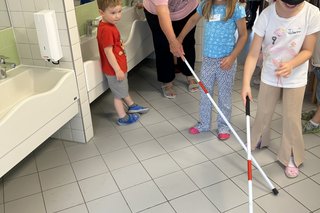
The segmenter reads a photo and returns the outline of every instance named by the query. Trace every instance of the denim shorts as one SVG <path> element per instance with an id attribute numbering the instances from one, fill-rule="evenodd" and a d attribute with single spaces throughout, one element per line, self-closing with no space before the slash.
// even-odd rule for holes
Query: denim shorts
<path id="1" fill-rule="evenodd" d="M 314 70 L 313 70 L 317 79 L 316 94 L 317 102 L 319 106 L 320 104 L 320 67 L 314 67 Z"/>

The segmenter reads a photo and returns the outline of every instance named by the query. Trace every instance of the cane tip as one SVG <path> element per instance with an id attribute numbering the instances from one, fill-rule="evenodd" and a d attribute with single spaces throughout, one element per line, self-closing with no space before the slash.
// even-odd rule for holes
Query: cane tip
<path id="1" fill-rule="evenodd" d="M 275 187 L 274 189 L 272 189 L 274 195 L 278 195 L 279 192 L 278 191 Z"/>

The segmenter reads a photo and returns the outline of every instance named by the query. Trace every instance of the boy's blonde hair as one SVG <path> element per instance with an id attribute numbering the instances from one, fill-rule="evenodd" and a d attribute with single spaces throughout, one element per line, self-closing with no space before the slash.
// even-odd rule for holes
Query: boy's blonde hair
<path id="1" fill-rule="evenodd" d="M 214 1 L 216 0 L 205 0 L 202 7 L 202 15 L 206 18 L 204 19 L 209 20 L 210 18 L 212 7 L 214 5 Z M 227 1 L 226 10 L 226 17 L 223 19 L 226 21 L 231 18 L 235 10 L 236 4 L 239 1 L 237 0 L 225 0 Z"/>
<path id="2" fill-rule="evenodd" d="M 114 7 L 122 4 L 122 1 L 120 0 L 97 0 L 97 3 L 99 10 L 104 11 L 109 7 Z"/>

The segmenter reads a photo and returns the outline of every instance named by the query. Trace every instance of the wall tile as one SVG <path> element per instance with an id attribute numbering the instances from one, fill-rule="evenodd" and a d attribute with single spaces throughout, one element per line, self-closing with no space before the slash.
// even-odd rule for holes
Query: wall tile
<path id="1" fill-rule="evenodd" d="M 78 27 L 73 27 L 75 28 L 71 28 L 69 29 L 70 37 L 71 44 L 74 45 L 75 43 L 79 43 L 80 42 L 79 37 Z"/>
<path id="2" fill-rule="evenodd" d="M 80 58 L 74 61 L 74 63 L 75 71 L 77 76 L 82 74 L 83 73 L 84 73 L 83 63 L 82 58 Z"/>
<path id="3" fill-rule="evenodd" d="M 27 34 L 26 28 L 14 28 L 14 32 L 17 44 L 18 43 L 28 43 L 29 41 Z"/>
<path id="4" fill-rule="evenodd" d="M 32 58 L 31 51 L 29 44 L 17 44 L 17 47 L 19 54 L 21 58 L 30 59 Z"/>
<path id="5" fill-rule="evenodd" d="M 80 43 L 77 43 L 72 46 L 73 59 L 76 60 L 82 57 L 81 52 L 81 50 Z"/>
<path id="6" fill-rule="evenodd" d="M 34 60 L 34 65 L 39 66 L 46 66 L 46 63 L 44 59 L 39 59 L 41 60 L 34 59 L 33 62 Z"/>
<path id="7" fill-rule="evenodd" d="M 59 29 L 67 29 L 67 25 L 65 13 L 57 12 L 56 15 L 57 22 L 58 28 Z"/>
<path id="8" fill-rule="evenodd" d="M 27 12 L 27 11 L 31 12 L 35 12 L 36 10 L 36 8 L 33 0 L 21 0 L 21 5 L 23 9 L 23 11 Z"/>
<path id="9" fill-rule="evenodd" d="M 66 11 L 74 10 L 75 9 L 74 4 L 74 0 L 64 0 L 65 8 Z"/>
<path id="10" fill-rule="evenodd" d="M 94 134 L 93 128 L 91 127 L 85 130 L 86 141 L 88 142 L 93 138 Z"/>
<path id="11" fill-rule="evenodd" d="M 10 12 L 11 16 L 11 18 L 12 26 L 16 28 L 16 27 L 19 28 L 24 28 L 25 26 L 24 18 L 23 13 L 19 12 Z"/>
<path id="12" fill-rule="evenodd" d="M 21 64 L 28 65 L 34 65 L 34 63 L 32 59 L 22 58 L 21 59 Z"/>
<path id="13" fill-rule="evenodd" d="M 75 10 L 70 10 L 72 11 L 68 11 L 67 14 L 67 18 L 68 28 L 72 28 L 77 26 L 77 22 L 75 14 Z"/>
<path id="14" fill-rule="evenodd" d="M 25 21 L 25 27 L 28 28 L 35 28 L 34 17 L 33 12 L 23 12 L 23 16 Z"/>
<path id="15" fill-rule="evenodd" d="M 71 129 L 75 130 L 79 130 L 83 131 L 84 127 L 83 129 L 83 125 L 81 117 L 76 116 L 70 121 L 71 125 Z"/>
<path id="16" fill-rule="evenodd" d="M 62 50 L 63 56 L 62 61 L 72 61 L 72 59 L 71 50 L 69 46 L 62 46 Z"/>
<path id="17" fill-rule="evenodd" d="M 22 11 L 21 3 L 20 0 L 8 0 L 10 1 L 5 1 L 7 2 L 7 6 L 9 11 Z"/>
<path id="18" fill-rule="evenodd" d="M 86 80 L 84 76 L 84 73 L 82 74 L 77 77 L 77 80 L 78 88 L 81 89 L 85 88 L 86 90 Z"/>
<path id="19" fill-rule="evenodd" d="M 72 130 L 72 134 L 73 140 L 78 142 L 85 143 L 86 141 L 84 131 L 74 130 Z"/>
<path id="20" fill-rule="evenodd" d="M 69 46 L 70 44 L 69 39 L 69 35 L 67 30 L 66 29 L 64 30 L 59 30 L 59 35 L 60 41 L 62 46 Z"/>
<path id="21" fill-rule="evenodd" d="M 0 21 L 1 19 L 0 25 L 0 29 L 7 28 L 9 26 L 11 26 L 10 20 L 8 15 L 7 11 L 1 11 L 1 8 L 0 11 Z"/>
<path id="22" fill-rule="evenodd" d="M 32 57 L 34 59 L 40 59 L 42 58 L 41 55 L 39 47 L 40 46 L 36 44 L 32 44 L 30 45 L 31 49 Z"/>
<path id="23" fill-rule="evenodd" d="M 48 0 L 50 10 L 55 10 L 57 12 L 64 12 L 64 7 L 63 0 Z"/>
<path id="24" fill-rule="evenodd" d="M 47 0 L 34 0 L 35 8 L 36 6 L 36 11 L 39 11 L 49 9 L 49 5 Z"/>
<path id="25" fill-rule="evenodd" d="M 61 68 L 70 69 L 74 69 L 73 66 L 73 62 L 67 62 L 62 61 L 61 60 L 60 65 Z"/>
<path id="26" fill-rule="evenodd" d="M 30 43 L 34 44 L 38 44 L 38 40 L 37 33 L 36 29 L 29 29 L 31 28 L 27 29 L 27 36 Z"/>

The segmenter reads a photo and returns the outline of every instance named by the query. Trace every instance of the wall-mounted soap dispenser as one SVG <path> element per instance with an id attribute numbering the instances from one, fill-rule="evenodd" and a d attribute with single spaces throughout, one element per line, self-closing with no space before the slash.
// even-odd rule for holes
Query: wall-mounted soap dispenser
<path id="1" fill-rule="evenodd" d="M 38 39 L 40 50 L 42 58 L 55 64 L 58 64 L 60 59 L 63 57 L 62 52 L 58 29 L 57 24 L 55 11 L 53 10 L 43 10 L 36 13 L 34 13 L 34 17 L 35 23 Z"/>

